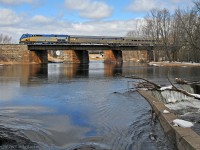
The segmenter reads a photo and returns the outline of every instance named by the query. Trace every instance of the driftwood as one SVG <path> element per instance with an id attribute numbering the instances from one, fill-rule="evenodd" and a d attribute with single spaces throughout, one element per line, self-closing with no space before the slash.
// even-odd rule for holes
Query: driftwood
<path id="1" fill-rule="evenodd" d="M 200 82 L 200 81 L 188 81 L 181 78 L 176 78 L 175 80 L 177 84 L 199 84 Z"/>
<path id="2" fill-rule="evenodd" d="M 193 98 L 198 99 L 200 100 L 200 94 L 199 96 L 196 94 L 192 94 L 182 89 L 176 87 L 169 79 L 168 77 L 168 80 L 172 86 L 173 88 L 174 90 L 175 88 L 175 91 L 185 94 L 185 95 Z M 179 78 L 174 79 L 176 80 L 176 83 L 178 80 L 179 84 L 186 84 L 186 81 Z"/>
<path id="3" fill-rule="evenodd" d="M 143 82 L 138 83 L 137 87 L 140 88 L 145 88 L 149 90 L 156 90 L 161 91 L 161 86 L 160 86 L 155 83 L 141 77 L 135 76 L 126 76 L 119 74 L 115 74 L 118 76 L 125 78 L 136 79 L 143 80 Z M 168 80 L 172 86 L 172 88 L 166 89 L 165 90 L 175 91 L 178 92 L 182 93 L 187 96 L 190 97 L 200 100 L 200 95 L 196 94 L 193 94 L 189 93 L 186 91 L 182 89 L 176 87 L 169 79 L 168 77 Z M 183 80 L 180 80 L 178 81 L 182 84 L 187 81 Z M 176 81 L 177 83 L 177 80 Z"/>
<path id="4" fill-rule="evenodd" d="M 176 78 L 175 80 L 177 84 L 187 84 L 187 81 L 183 79 L 179 78 Z"/>
<path id="5" fill-rule="evenodd" d="M 141 77 L 135 76 L 125 76 L 121 74 L 116 74 L 116 75 L 124 78 L 137 79 L 145 81 L 141 83 L 140 83 L 137 85 L 139 89 L 140 88 L 154 89 L 158 89 L 157 90 L 161 88 L 161 86 L 157 85 L 157 84 L 146 79 Z"/>

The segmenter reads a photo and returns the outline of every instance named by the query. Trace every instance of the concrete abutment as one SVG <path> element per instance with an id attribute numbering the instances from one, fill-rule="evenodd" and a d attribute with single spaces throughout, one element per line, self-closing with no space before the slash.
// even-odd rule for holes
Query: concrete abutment
<path id="1" fill-rule="evenodd" d="M 42 51 L 30 51 L 30 62 L 32 63 L 36 63 L 40 64 L 44 63 L 48 63 L 48 51 L 46 50 Z"/>
<path id="2" fill-rule="evenodd" d="M 1 44 L 0 47 L 0 63 L 17 64 L 29 64 L 34 63 L 38 64 L 42 63 L 46 63 L 48 62 L 47 57 L 47 51 L 29 51 L 27 45 L 11 44 Z"/>
<path id="3" fill-rule="evenodd" d="M 123 62 L 122 55 L 122 51 L 120 50 L 105 50 L 104 53 L 104 62 L 107 63 L 122 63 Z"/>
<path id="4" fill-rule="evenodd" d="M 83 64 L 89 63 L 89 54 L 87 50 L 65 50 L 64 53 L 64 62 L 67 63 L 85 63 Z"/>

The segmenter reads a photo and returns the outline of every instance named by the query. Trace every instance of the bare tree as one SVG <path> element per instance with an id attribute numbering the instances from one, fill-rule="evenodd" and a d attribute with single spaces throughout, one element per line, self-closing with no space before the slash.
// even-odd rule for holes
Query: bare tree
<path id="1" fill-rule="evenodd" d="M 200 10 L 198 7 L 199 7 L 197 4 L 200 4 L 198 3 L 197 2 L 195 7 L 193 9 L 189 10 L 180 10 L 176 11 L 177 16 L 178 18 L 181 22 L 181 27 L 184 32 L 183 36 L 184 40 L 185 47 L 189 48 L 190 50 L 190 52 L 188 52 L 190 62 L 191 61 L 199 62 L 200 50 L 200 36 L 199 38 L 200 32 L 200 20 L 199 16 Z"/>
<path id="2" fill-rule="evenodd" d="M 157 9 L 154 9 L 150 11 L 150 12 L 145 19 L 146 23 L 146 24 L 143 28 L 143 32 L 146 36 L 147 37 L 152 39 L 154 46 L 159 40 L 159 35 L 158 31 L 159 33 L 158 26 L 157 11 Z M 158 61 L 159 55 L 159 51 L 156 49 L 154 49 L 153 54 L 153 59 L 154 61 Z"/>
<path id="3" fill-rule="evenodd" d="M 145 33 L 147 37 L 152 38 L 152 41 L 153 39 L 155 45 L 157 45 L 157 49 L 155 46 L 154 51 L 154 61 L 165 60 L 173 61 L 178 60 L 177 55 L 177 53 L 182 46 L 180 40 L 181 42 L 180 35 L 181 37 L 180 22 L 175 14 L 173 15 L 166 9 L 161 9 L 163 10 L 158 9 L 154 9 L 152 10 L 151 10 L 146 19 L 146 26 L 143 28 Z M 159 48 L 158 46 L 159 44 Z"/>
<path id="4" fill-rule="evenodd" d="M 152 42 L 155 46 L 153 52 L 153 60 L 156 61 L 164 60 L 173 61 L 186 61 L 200 62 L 200 5 L 200 0 L 194 0 L 194 8 L 184 9 L 177 9 L 174 13 L 170 13 L 168 9 L 152 9 L 145 18 L 145 24 L 143 21 L 143 27 L 137 23 L 134 31 L 127 33 L 127 36 L 136 36 L 134 37 L 140 36 L 152 39 Z"/>
<path id="5" fill-rule="evenodd" d="M 144 21 L 143 19 L 142 19 L 137 19 L 135 23 L 134 30 L 127 32 L 126 36 L 130 37 L 134 37 L 139 38 L 137 37 L 142 38 L 144 37 L 143 31 Z"/>
<path id="6" fill-rule="evenodd" d="M 161 50 L 166 53 L 167 59 L 171 61 L 171 59 L 168 46 L 169 46 L 170 42 L 169 38 L 171 27 L 171 16 L 168 10 L 166 9 L 161 10 L 157 9 L 153 9 L 148 15 L 146 19 L 146 27 L 144 27 L 144 33 L 145 33 L 147 37 L 152 38 L 152 41 L 153 39 L 155 45 L 163 45 L 158 49 L 154 49 L 154 61 L 158 61 L 158 58 L 159 60 Z"/>
<path id="7" fill-rule="evenodd" d="M 12 37 L 7 35 L 3 35 L 1 32 L 0 37 L 0 44 L 6 44 L 11 43 Z"/>

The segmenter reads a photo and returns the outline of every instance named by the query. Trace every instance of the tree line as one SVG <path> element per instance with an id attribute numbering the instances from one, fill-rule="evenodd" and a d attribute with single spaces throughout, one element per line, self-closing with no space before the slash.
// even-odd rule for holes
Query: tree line
<path id="1" fill-rule="evenodd" d="M 156 8 L 151 10 L 148 14 L 142 21 L 138 21 L 135 31 L 131 31 L 127 33 L 127 36 L 136 36 L 148 38 L 152 39 L 152 45 L 158 45 L 154 47 L 152 55 L 152 61 L 177 61 L 196 62 L 200 62 L 200 0 L 195 0 L 192 8 L 181 9 L 177 9 L 173 12 L 171 12 L 167 9 L 160 9 Z M 142 22 L 143 25 L 139 26 Z"/>
<path id="2" fill-rule="evenodd" d="M 12 39 L 12 37 L 7 35 L 3 35 L 1 32 L 0 37 L 0 44 L 7 44 L 11 43 Z"/>

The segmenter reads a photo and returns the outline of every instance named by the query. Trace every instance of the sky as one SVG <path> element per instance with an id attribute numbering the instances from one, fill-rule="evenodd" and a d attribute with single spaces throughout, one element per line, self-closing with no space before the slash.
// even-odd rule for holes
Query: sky
<path id="1" fill-rule="evenodd" d="M 136 26 L 137 26 L 139 21 L 146 16 L 149 11 L 154 8 L 166 8 L 173 12 L 174 9 L 179 8 L 185 8 L 193 6 L 193 0 L 0 0 L 0 33 L 11 36 L 14 43 L 18 42 L 21 35 L 25 33 L 38 34 L 56 34 L 79 35 L 92 35 L 115 36 L 125 36 L 127 32 L 135 30 Z"/>

